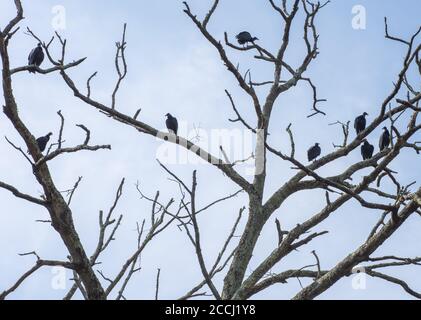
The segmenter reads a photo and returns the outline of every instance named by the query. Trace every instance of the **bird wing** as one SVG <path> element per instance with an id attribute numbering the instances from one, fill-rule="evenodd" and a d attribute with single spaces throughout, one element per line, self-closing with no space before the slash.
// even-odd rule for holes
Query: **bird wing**
<path id="1" fill-rule="evenodd" d="M 39 66 L 43 61 L 44 59 L 44 53 L 42 49 L 41 48 L 37 48 L 33 55 L 33 64 L 35 64 Z"/>
<path id="2" fill-rule="evenodd" d="M 166 125 L 168 130 L 171 130 L 175 132 L 173 133 L 177 133 L 178 129 L 178 123 L 177 119 L 173 117 L 174 118 L 168 118 L 166 121 Z"/>
<path id="3" fill-rule="evenodd" d="M 311 160 L 313 153 L 313 147 L 311 147 L 307 152 L 309 162 Z"/>
<path id="4" fill-rule="evenodd" d="M 28 57 L 28 63 L 30 64 L 34 64 L 32 63 L 33 59 L 33 56 L 35 49 L 32 49 Z"/>
<path id="5" fill-rule="evenodd" d="M 175 131 L 178 132 L 178 121 L 175 117 L 174 119 L 174 123 Z"/>
<path id="6" fill-rule="evenodd" d="M 380 150 L 384 149 L 386 145 L 388 137 L 388 133 L 384 132 L 383 133 L 380 138 L 379 145 Z"/>
<path id="7" fill-rule="evenodd" d="M 236 35 L 237 39 L 242 38 L 251 38 L 251 34 L 249 32 L 245 31 L 242 32 L 240 32 L 237 36 Z"/>
<path id="8" fill-rule="evenodd" d="M 366 119 L 362 116 L 358 116 L 355 120 L 354 125 L 354 127 L 357 131 L 357 127 L 358 128 L 361 126 L 362 127 L 364 123 L 362 122 Z"/>
<path id="9" fill-rule="evenodd" d="M 41 50 L 43 49 L 41 49 L 38 54 L 37 57 L 37 61 L 40 65 L 43 61 L 45 56 L 43 51 Z"/>
<path id="10" fill-rule="evenodd" d="M 357 129 L 359 120 L 359 117 L 357 117 L 354 122 L 354 129 L 358 130 Z"/>

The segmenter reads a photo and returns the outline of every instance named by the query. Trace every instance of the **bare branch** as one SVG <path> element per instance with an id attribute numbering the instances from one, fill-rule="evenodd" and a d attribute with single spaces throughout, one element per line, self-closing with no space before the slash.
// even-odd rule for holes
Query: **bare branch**
<path id="1" fill-rule="evenodd" d="M 214 0 L 214 3 L 210 10 L 206 16 L 203 22 L 203 27 L 206 28 L 209 21 L 211 17 L 215 11 L 218 5 L 219 1 L 220 0 Z"/>
<path id="2" fill-rule="evenodd" d="M 52 67 L 47 69 L 41 69 L 40 67 L 32 65 L 15 68 L 11 70 L 10 71 L 11 74 L 14 74 L 27 71 L 33 70 L 43 75 L 52 73 L 58 71 L 63 71 L 78 66 L 87 59 L 83 58 L 76 61 L 74 61 L 65 65 L 61 65 Z"/>
<path id="3" fill-rule="evenodd" d="M 155 300 L 158 300 L 159 292 L 160 277 L 161 269 L 158 268 L 157 273 L 156 279 L 155 294 Z"/>
<path id="4" fill-rule="evenodd" d="M 112 94 L 112 98 L 111 109 L 115 109 L 116 101 L 116 95 L 120 87 L 121 82 L 123 81 L 127 74 L 128 68 L 127 70 L 127 65 L 125 55 L 125 51 L 127 43 L 126 40 L 126 32 L 127 24 L 125 23 L 124 25 L 122 38 L 121 42 L 117 42 L 116 44 L 117 52 L 116 50 L 115 63 L 115 67 L 118 74 L 118 79 Z M 122 71 L 121 68 L 120 63 L 121 61 L 122 67 Z M 89 93 L 88 96 L 89 98 Z"/>
<path id="5" fill-rule="evenodd" d="M 15 196 L 17 197 L 42 206 L 46 206 L 48 204 L 44 200 L 22 193 L 14 187 L 10 185 L 0 181 L 0 188 L 2 188 L 9 191 Z"/>

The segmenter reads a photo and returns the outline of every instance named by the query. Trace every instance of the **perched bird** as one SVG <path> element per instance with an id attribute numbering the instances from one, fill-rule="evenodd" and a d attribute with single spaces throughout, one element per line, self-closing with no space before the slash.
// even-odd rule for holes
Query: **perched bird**
<path id="1" fill-rule="evenodd" d="M 372 158 L 374 151 L 374 146 L 369 143 L 366 139 L 364 139 L 364 143 L 361 147 L 361 152 L 363 159 L 363 160 L 367 160 Z"/>
<path id="2" fill-rule="evenodd" d="M 309 162 L 315 160 L 319 155 L 320 157 L 321 151 L 321 147 L 320 149 L 319 143 L 316 143 L 315 145 L 308 150 L 308 160 Z"/>
<path id="3" fill-rule="evenodd" d="M 28 57 L 28 65 L 31 66 L 35 65 L 35 66 L 39 67 L 43 61 L 44 59 L 44 53 L 42 48 L 41 43 L 39 43 L 36 48 L 33 49 L 30 53 Z M 35 73 L 35 70 L 31 68 L 28 72 Z"/>
<path id="4" fill-rule="evenodd" d="M 391 139 L 389 130 L 385 127 L 383 127 L 383 133 L 380 138 L 379 145 L 380 151 L 382 151 L 387 148 L 390 144 L 391 143 Z"/>
<path id="5" fill-rule="evenodd" d="M 252 37 L 250 33 L 246 31 L 244 31 L 240 33 L 236 36 L 237 41 L 238 40 L 239 45 L 243 45 L 249 42 L 253 43 L 256 40 L 260 40 L 256 37 Z"/>
<path id="6" fill-rule="evenodd" d="M 365 117 L 369 114 L 365 112 L 364 113 L 356 118 L 354 122 L 354 127 L 356 131 L 357 135 L 361 132 L 365 130 L 366 126 L 366 119 Z"/>
<path id="7" fill-rule="evenodd" d="M 50 137 L 52 134 L 51 132 L 44 136 L 37 139 L 36 140 L 36 141 L 41 152 L 43 152 L 45 149 L 50 139 Z"/>
<path id="8" fill-rule="evenodd" d="M 178 123 L 177 119 L 170 114 L 166 114 L 167 119 L 166 120 L 166 126 L 169 131 L 169 132 L 173 132 L 176 136 L 177 135 L 178 129 Z"/>

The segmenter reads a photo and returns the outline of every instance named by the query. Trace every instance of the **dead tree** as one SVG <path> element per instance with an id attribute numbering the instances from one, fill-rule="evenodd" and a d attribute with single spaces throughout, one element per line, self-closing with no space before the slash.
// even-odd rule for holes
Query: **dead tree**
<path id="1" fill-rule="evenodd" d="M 138 119 L 139 110 L 130 115 L 118 111 L 117 93 L 125 78 L 128 66 L 125 56 L 126 44 L 126 25 L 121 41 L 116 44 L 115 64 L 118 76 L 109 104 L 92 99 L 90 84 L 96 72 L 86 82 L 86 95 L 68 74 L 67 69 L 79 66 L 85 59 L 66 64 L 66 41 L 57 34 L 48 42 L 42 42 L 31 30 L 27 32 L 41 42 L 53 67 L 49 69 L 36 68 L 39 73 L 58 72 L 71 92 L 88 107 L 95 108 L 111 119 L 132 127 L 140 133 L 159 138 L 191 151 L 221 172 L 248 197 L 247 210 L 241 209 L 237 220 L 213 267 L 208 268 L 204 261 L 204 253 L 201 249 L 200 227 L 196 216 L 200 213 L 195 204 L 197 177 L 193 172 L 191 184 L 183 181 L 173 172 L 161 165 L 178 185 L 182 197 L 176 212 L 172 212 L 156 197 L 147 197 L 138 189 L 143 198 L 149 201 L 183 229 L 193 245 L 204 280 L 181 298 L 185 299 L 207 294 L 199 290 L 207 286 L 215 299 L 247 299 L 275 284 L 281 284 L 292 278 L 305 278 L 314 280 L 297 293 L 293 299 L 313 299 L 330 288 L 339 280 L 350 275 L 355 267 L 363 264 L 367 275 L 397 284 L 414 297 L 421 296 L 402 280 L 376 270 L 387 267 L 419 264 L 421 258 L 405 258 L 394 256 L 372 257 L 376 250 L 398 230 L 412 214 L 421 214 L 421 188 L 413 183 L 399 181 L 390 166 L 404 149 L 414 149 L 414 162 L 421 149 L 420 142 L 413 139 L 421 128 L 418 118 L 421 93 L 409 82 L 407 74 L 414 71 L 420 76 L 421 68 L 419 35 L 421 27 L 408 40 L 390 35 L 385 18 L 385 37 L 400 43 L 406 50 L 401 69 L 389 94 L 379 103 L 377 115 L 364 131 L 353 138 L 349 132 L 349 124 L 341 122 L 344 139 L 343 145 L 335 145 L 335 150 L 309 165 L 302 164 L 295 156 L 296 147 L 291 126 L 286 128 L 291 144 L 291 153 L 280 151 L 268 143 L 272 112 L 279 97 L 300 84 L 307 86 L 313 95 L 309 117 L 326 116 L 319 103 L 326 100 L 318 96 L 316 81 L 306 76 L 306 72 L 319 54 L 317 16 L 328 3 L 312 2 L 307 0 L 267 1 L 282 22 L 278 52 L 271 52 L 262 45 L 255 43 L 242 47 L 235 45 L 226 32 L 223 42 L 212 35 L 207 27 L 220 4 L 220 0 L 215 0 L 202 21 L 184 1 L 184 13 L 219 55 L 224 65 L 250 100 L 250 107 L 255 114 L 255 123 L 246 122 L 229 91 L 225 92 L 237 118 L 233 120 L 256 135 L 255 156 L 255 173 L 252 180 L 243 177 L 234 166 L 243 160 L 230 162 L 204 150 L 194 143 L 180 136 L 169 135 Z M 43 187 L 45 194 L 45 201 L 21 193 L 13 187 L 2 183 L 1 187 L 28 201 L 46 207 L 50 214 L 53 226 L 61 236 L 69 251 L 72 261 L 59 263 L 75 271 L 75 287 L 85 291 L 87 299 L 105 299 L 114 286 L 111 279 L 107 290 L 103 288 L 93 269 L 96 259 L 88 258 L 79 240 L 71 219 L 72 215 L 69 206 L 55 187 L 46 163 L 65 151 L 61 147 L 44 157 L 37 150 L 34 138 L 19 118 L 12 90 L 12 75 L 27 70 L 28 66 L 11 70 L 7 48 L 9 41 L 18 30 L 17 25 L 24 15 L 20 0 L 15 0 L 17 15 L 1 32 L 0 49 L 3 65 L 3 87 L 6 105 L 4 111 L 26 144 L 33 159 L 34 176 Z M 362 208 L 378 211 L 382 213 L 369 236 L 353 252 L 328 269 L 322 269 L 317 253 L 313 252 L 316 261 L 314 265 L 273 274 L 269 273 L 272 268 L 293 252 L 328 232 L 319 226 L 332 215 L 341 213 L 341 207 L 352 200 L 357 201 Z M 278 219 L 276 224 L 279 238 L 273 251 L 246 277 L 246 272 L 263 228 L 290 197 L 305 190 L 324 190 L 326 194 L 326 206 L 290 230 L 283 230 Z M 389 126 L 393 134 L 391 147 L 377 154 L 371 159 L 354 163 L 332 176 L 325 177 L 318 173 L 323 167 L 349 156 L 377 127 Z M 254 59 L 274 67 L 270 80 L 253 81 L 250 70 L 243 74 L 228 54 L 227 49 L 239 52 L 255 52 Z M 268 172 L 268 153 L 293 166 L 294 176 L 282 183 L 273 194 L 265 194 Z M 293 67 L 285 58 L 292 41 L 303 41 L 290 38 L 291 29 L 301 14 L 304 18 L 303 35 L 306 49 L 300 64 Z M 228 244 L 233 240 L 241 215 L 247 215 L 247 222 L 235 249 L 226 256 Z M 382 190 L 382 180 L 389 178 L 396 186 L 396 193 L 390 193 Z M 49 49 L 57 38 L 62 49 L 60 58 L 54 58 Z M 214 282 L 214 275 L 223 271 L 228 267 L 222 286 Z M 269 87 L 268 93 L 262 100 L 258 94 L 261 87 Z M 356 174 L 365 168 L 371 172 L 359 180 Z M 377 201 L 369 201 L 364 198 L 365 192 L 377 197 Z M 37 265 L 53 265 L 57 263 L 38 259 Z M 83 145 L 72 149 L 76 151 L 87 149 L 88 138 Z M 125 266 L 133 265 L 135 258 L 128 261 Z M 152 225 L 156 222 L 152 209 Z M 157 292 L 159 287 L 159 272 L 157 278 Z"/>

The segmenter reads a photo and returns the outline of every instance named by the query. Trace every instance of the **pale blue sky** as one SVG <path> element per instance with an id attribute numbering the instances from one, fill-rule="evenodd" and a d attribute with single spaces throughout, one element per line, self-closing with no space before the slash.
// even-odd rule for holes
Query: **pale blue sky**
<path id="1" fill-rule="evenodd" d="M 120 39 L 123 23 L 127 21 L 127 57 L 129 73 L 120 93 L 117 108 L 131 115 L 141 105 L 141 119 L 158 128 L 164 128 L 164 114 L 171 112 L 190 129 L 197 125 L 205 130 L 242 128 L 227 121 L 233 116 L 224 88 L 232 92 L 245 117 L 253 123 L 253 108 L 215 52 L 182 11 L 182 1 L 49 1 L 27 1 L 23 2 L 26 19 L 21 23 L 22 29 L 14 38 L 10 46 L 12 66 L 25 65 L 28 53 L 36 43 L 22 31 L 28 26 L 45 40 L 53 36 L 51 7 L 59 5 L 65 6 L 67 28 L 62 33 L 68 40 L 68 60 L 88 56 L 81 67 L 70 72 L 81 88 L 93 71 L 100 71 L 92 86 L 94 97 L 108 104 L 116 76 L 113 66 L 115 42 Z M 320 54 L 307 73 L 318 87 L 320 97 L 328 99 L 322 108 L 329 116 L 307 119 L 312 102 L 310 89 L 303 84 L 280 97 L 273 114 L 270 144 L 287 151 L 290 143 L 284 129 L 292 121 L 297 145 L 297 157 L 303 160 L 308 146 L 319 141 L 325 153 L 332 150 L 332 142 L 341 142 L 340 128 L 327 125 L 332 122 L 352 120 L 365 109 L 373 118 L 401 68 L 405 47 L 384 38 L 383 17 L 388 16 L 391 33 L 407 38 L 420 24 L 421 1 L 415 0 L 395 1 L 367 0 L 333 0 L 319 15 L 317 22 L 320 38 Z M 72 186 L 79 175 L 85 177 L 73 201 L 74 220 L 89 254 L 95 246 L 98 210 L 108 208 L 120 179 L 126 177 L 125 193 L 116 213 L 125 215 L 121 231 L 102 259 L 104 272 L 112 278 L 136 244 L 135 222 L 149 216 L 149 204 L 140 200 L 134 188 L 135 181 L 140 180 L 144 192 L 150 195 L 160 188 L 163 198 L 178 197 L 178 189 L 167 181 L 167 177 L 155 161 L 157 149 L 162 143 L 107 118 L 76 100 L 57 74 L 44 76 L 22 73 L 14 77 L 14 89 L 22 118 L 35 135 L 42 135 L 52 130 L 57 133 L 59 123 L 56 111 L 61 109 L 66 118 L 66 143 L 70 146 L 84 138 L 74 124 L 83 123 L 91 129 L 93 143 L 110 143 L 114 150 L 65 156 L 50 164 L 56 184 L 64 190 Z M 0 215 L 0 291 L 9 286 L 32 265 L 34 259 L 18 257 L 17 253 L 36 250 L 45 259 L 65 259 L 62 242 L 51 227 L 33 221 L 47 218 L 47 213 L 0 190 L 0 200 L 3 209 Z M 174 227 L 150 245 L 142 259 L 142 271 L 127 289 L 127 298 L 153 299 L 156 267 L 162 268 L 161 298 L 178 298 L 202 279 L 193 249 L 184 234 Z M 274 268 L 274 272 L 314 263 L 310 250 L 317 249 L 323 268 L 329 268 L 362 243 L 380 214 L 361 209 L 354 203 L 348 203 L 320 227 L 330 231 Z M 226 30 L 231 38 L 238 32 L 248 30 L 258 37 L 261 45 L 273 51 L 279 47 L 282 23 L 265 0 L 233 1 L 223 0 L 208 28 L 221 41 Z M 249 273 L 276 245 L 276 231 L 273 221 L 277 216 L 288 230 L 321 209 L 324 201 L 322 190 L 300 193 L 289 199 L 264 228 L 250 267 Z M 246 205 L 245 197 L 239 197 L 229 203 L 214 208 L 200 219 L 208 264 L 212 264 L 241 206 Z M 25 160 L 3 140 L 0 144 L 0 180 L 13 184 L 24 192 L 40 196 L 41 189 L 36 183 Z M 350 278 L 346 278 L 319 297 L 326 299 L 403 299 L 409 297 L 401 288 L 368 277 L 366 290 L 352 290 Z M 192 170 L 199 169 L 199 202 L 203 204 L 238 189 L 218 172 L 206 165 L 170 165 L 182 177 L 189 180 Z M 375 255 L 419 256 L 421 219 L 413 216 Z M 46 268 L 27 281 L 11 298 L 61 298 L 66 292 L 50 289 L 51 271 Z M 231 58 L 244 71 L 251 67 L 255 81 L 270 80 L 272 73 L 270 64 L 252 59 L 252 53 L 241 54 L 227 49 Z M 403 182 L 421 181 L 418 158 L 406 151 L 393 166 Z M 292 174 L 287 164 L 271 157 L 267 197 Z M 303 55 L 301 17 L 292 30 L 291 47 L 286 58 L 295 68 Z M 287 285 L 275 286 L 255 298 L 289 299 L 301 287 L 295 279 Z M 363 4 L 367 11 L 367 30 L 354 30 L 351 25 L 352 7 Z M 387 272 L 400 275 L 421 291 L 419 269 L 410 267 Z M 361 157 L 357 149 L 345 159 L 322 170 L 322 174 L 336 173 Z M 0 136 L 6 135 L 17 143 L 22 144 L 5 116 L 0 116 Z M 2 27 L 15 11 L 11 0 L 1 0 L 0 19 Z M 190 0 L 190 7 L 200 18 L 206 13 L 212 1 Z M 379 132 L 375 131 L 369 140 L 376 146 Z M 258 93 L 263 97 L 267 90 L 261 89 Z"/>

